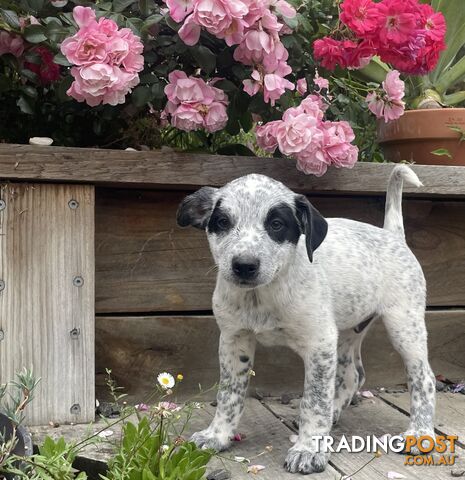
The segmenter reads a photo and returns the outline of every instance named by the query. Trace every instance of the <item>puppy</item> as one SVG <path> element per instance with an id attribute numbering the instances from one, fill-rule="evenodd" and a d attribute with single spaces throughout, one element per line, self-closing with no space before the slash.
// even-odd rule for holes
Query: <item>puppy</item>
<path id="1" fill-rule="evenodd" d="M 416 186 L 422 185 L 415 173 L 404 164 L 394 167 L 388 185 L 384 228 L 379 228 L 368 224 L 341 218 L 325 219 L 303 195 L 296 194 L 281 183 L 265 176 L 254 174 L 239 178 L 220 188 L 204 187 L 184 199 L 178 210 L 177 221 L 181 227 L 192 226 L 206 231 L 211 251 L 219 272 L 213 298 L 213 310 L 221 332 L 219 349 L 220 381 L 215 417 L 209 427 L 193 436 L 196 445 L 221 451 L 227 448 L 238 427 L 253 361 L 256 340 L 265 345 L 286 345 L 301 355 L 305 368 L 305 383 L 300 409 L 298 441 L 289 449 L 284 466 L 290 472 L 312 473 L 324 471 L 330 454 L 318 451 L 314 436 L 328 436 L 333 425 L 365 380 L 360 352 L 362 340 L 375 320 L 381 317 L 393 345 L 405 362 L 411 399 L 409 435 L 434 435 L 435 380 L 427 356 L 427 334 L 424 320 L 426 287 L 422 269 L 405 242 L 401 207 L 403 179 Z"/>

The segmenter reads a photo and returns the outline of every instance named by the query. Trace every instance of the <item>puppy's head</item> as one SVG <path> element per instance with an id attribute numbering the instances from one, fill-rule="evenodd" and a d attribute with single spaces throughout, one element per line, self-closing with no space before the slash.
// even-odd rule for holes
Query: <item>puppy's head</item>
<path id="1" fill-rule="evenodd" d="M 265 176 L 252 174 L 235 180 L 221 188 L 204 187 L 193 194 L 186 197 L 180 206 L 177 215 L 177 222 L 181 227 L 191 226 L 206 230 L 211 250 L 220 273 L 227 281 L 244 288 L 252 288 L 270 283 L 291 262 L 300 236 L 304 234 L 308 257 L 311 263 L 313 254 L 327 234 L 327 222 L 303 195 L 297 195 L 279 182 Z"/>

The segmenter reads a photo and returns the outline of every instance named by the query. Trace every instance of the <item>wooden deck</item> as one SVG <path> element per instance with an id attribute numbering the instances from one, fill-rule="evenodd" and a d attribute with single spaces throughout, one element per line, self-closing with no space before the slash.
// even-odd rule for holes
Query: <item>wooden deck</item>
<path id="1" fill-rule="evenodd" d="M 243 480 L 253 478 L 268 480 L 289 480 L 301 477 L 286 473 L 282 467 L 287 450 L 291 445 L 290 437 L 295 434 L 294 421 L 298 414 L 298 398 L 285 405 L 278 398 L 266 398 L 260 401 L 249 397 L 240 430 L 246 437 L 240 442 L 235 442 L 230 450 L 213 459 L 209 467 L 209 472 L 218 469 L 226 469 L 230 471 L 232 480 Z M 461 394 L 437 393 L 436 434 L 458 435 L 455 466 L 405 466 L 405 456 L 392 453 L 376 458 L 355 475 L 352 475 L 374 456 L 368 453 L 333 453 L 326 472 L 308 477 L 322 480 L 339 480 L 346 475 L 355 480 L 379 480 L 388 478 L 388 472 L 395 472 L 405 476 L 400 478 L 426 480 L 443 480 L 465 475 L 465 396 Z M 408 393 L 394 394 L 382 393 L 377 397 L 370 399 L 362 398 L 358 405 L 349 407 L 343 415 L 340 422 L 333 430 L 334 437 L 342 435 L 370 435 L 397 434 L 405 430 L 408 424 Z M 110 443 L 103 443 L 86 448 L 79 459 L 79 465 L 92 469 L 96 479 L 98 471 L 102 472 L 112 450 L 111 442 L 118 440 L 118 428 L 112 428 L 114 435 L 109 438 Z M 81 425 L 53 427 L 33 427 L 32 432 L 36 444 L 47 434 L 57 437 L 62 435 L 69 439 L 78 440 L 88 432 L 89 428 L 94 431 L 101 429 L 103 424 L 98 422 L 90 427 Z M 209 422 L 214 412 L 214 408 L 206 404 L 190 426 L 194 430 L 204 428 Z M 247 474 L 245 464 L 236 463 L 232 460 L 236 455 L 250 459 L 252 464 L 260 464 L 267 467 L 256 475 Z M 269 453 L 266 449 L 267 445 L 273 447 Z"/>

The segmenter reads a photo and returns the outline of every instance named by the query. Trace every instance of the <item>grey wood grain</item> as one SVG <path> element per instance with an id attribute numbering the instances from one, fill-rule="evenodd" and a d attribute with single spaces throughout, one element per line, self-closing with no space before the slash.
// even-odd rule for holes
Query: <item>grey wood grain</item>
<path id="1" fill-rule="evenodd" d="M 32 425 L 53 422 L 87 422 L 94 419 L 94 187 L 82 185 L 9 184 L 0 186 L 0 197 L 7 205 L 0 213 L 0 276 L 5 285 L 0 294 L 0 326 L 4 337 L 0 344 L 0 383 L 14 380 L 14 373 L 25 367 L 33 367 L 35 373 L 41 380 L 33 401 L 27 411 L 27 422 Z M 73 209 L 68 205 L 71 199 L 79 204 Z"/>
<path id="2" fill-rule="evenodd" d="M 291 188 L 303 192 L 332 193 L 336 191 L 348 193 L 361 192 L 371 194 L 385 192 L 387 179 L 394 164 L 359 163 L 352 170 L 344 169 L 332 169 L 323 177 L 306 176 L 296 170 L 294 161 L 286 159 L 243 157 L 179 153 L 169 149 L 145 152 L 134 152 L 117 150 L 87 149 L 22 145 L 0 144 L 0 178 L 14 180 L 31 180 L 91 183 L 101 185 L 107 184 L 140 187 L 150 187 L 169 186 L 173 188 L 191 189 L 203 185 L 220 186 L 236 177 L 250 173 L 261 173 L 283 181 Z M 425 186 L 421 189 L 406 187 L 407 192 L 420 196 L 429 195 L 463 197 L 465 193 L 465 168 L 452 166 L 413 166 Z"/>

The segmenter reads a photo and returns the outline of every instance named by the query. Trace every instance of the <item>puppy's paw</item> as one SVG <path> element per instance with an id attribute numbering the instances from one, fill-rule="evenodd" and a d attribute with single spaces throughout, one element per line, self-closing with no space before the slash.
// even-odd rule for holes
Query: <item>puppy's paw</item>
<path id="1" fill-rule="evenodd" d="M 226 449 L 230 446 L 230 441 L 229 436 L 225 435 L 221 436 L 215 435 L 208 429 L 203 430 L 193 434 L 190 440 L 196 444 L 199 448 L 206 449 L 210 449 L 214 450 L 218 452 L 222 451 Z"/>
<path id="2" fill-rule="evenodd" d="M 301 445 L 295 445 L 289 449 L 284 465 L 284 468 L 291 473 L 298 473 L 307 474 L 324 471 L 327 465 L 329 457 L 328 453 L 317 453 L 312 451 L 311 449 Z"/>
<path id="3" fill-rule="evenodd" d="M 426 436 L 432 438 L 435 442 L 436 436 L 433 430 L 415 430 L 411 429 L 399 435 L 404 439 L 404 450 L 399 453 L 413 455 L 422 455 L 426 452 L 421 452 L 419 448 L 418 448 L 416 444 L 407 446 L 408 445 L 406 441 L 408 437 L 414 437 L 418 440 L 421 437 Z M 425 440 L 424 446 L 427 447 L 431 443 Z"/>

